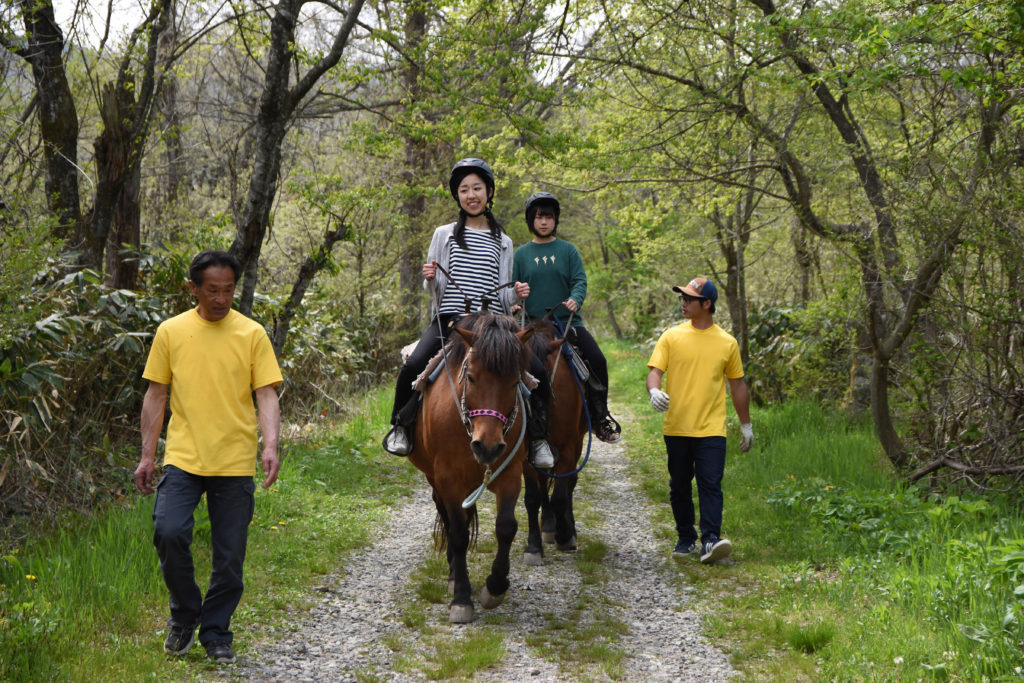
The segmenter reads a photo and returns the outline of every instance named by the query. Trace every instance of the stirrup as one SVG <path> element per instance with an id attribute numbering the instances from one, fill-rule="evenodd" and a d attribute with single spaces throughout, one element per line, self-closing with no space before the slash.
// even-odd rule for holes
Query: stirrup
<path id="1" fill-rule="evenodd" d="M 597 435 L 598 439 L 606 443 L 615 443 L 621 440 L 621 428 L 618 422 L 609 414 L 601 421 L 597 428 Z"/>

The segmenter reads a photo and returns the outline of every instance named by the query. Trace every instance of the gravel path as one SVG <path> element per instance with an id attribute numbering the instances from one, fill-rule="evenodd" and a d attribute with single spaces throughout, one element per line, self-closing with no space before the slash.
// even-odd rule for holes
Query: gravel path
<path id="1" fill-rule="evenodd" d="M 630 481 L 624 450 L 629 447 L 628 434 L 619 444 L 609 445 L 594 440 L 590 462 L 582 474 L 577 493 L 578 533 L 583 544 L 588 537 L 602 541 L 609 549 L 601 564 L 607 578 L 624 578 L 595 585 L 581 581 L 575 555 L 545 549 L 545 567 L 526 567 L 521 554 L 525 541 L 525 510 L 520 502 L 520 531 L 513 546 L 510 590 L 504 604 L 489 613 L 503 616 L 487 626 L 502 631 L 506 655 L 495 667 L 476 673 L 474 681 L 569 681 L 608 678 L 600 669 L 588 669 L 579 663 L 561 663 L 526 645 L 529 635 L 548 626 L 550 616 L 589 619 L 602 612 L 630 629 L 617 644 L 626 653 L 621 670 L 626 681 L 720 681 L 734 676 L 726 657 L 703 638 L 698 615 L 690 609 L 692 588 L 670 581 L 673 561 L 652 534 L 646 501 Z M 257 681 L 354 681 L 358 680 L 423 681 L 428 675 L 402 661 L 429 646 L 420 642 L 428 636 L 401 623 L 402 609 L 416 597 L 409 576 L 432 555 L 433 506 L 425 482 L 414 498 L 396 510 L 371 549 L 349 559 L 340 573 L 321 586 L 313 609 L 295 615 L 288 625 L 252 651 L 258 654 L 240 659 L 229 676 Z M 456 638 L 465 637 L 475 626 L 447 624 L 447 604 L 429 606 L 426 631 Z M 480 540 L 493 530 L 493 506 L 481 505 Z M 398 656 L 385 644 L 403 643 Z M 477 606 L 477 624 L 485 611 Z M 572 612 L 583 601 L 588 608 Z"/>

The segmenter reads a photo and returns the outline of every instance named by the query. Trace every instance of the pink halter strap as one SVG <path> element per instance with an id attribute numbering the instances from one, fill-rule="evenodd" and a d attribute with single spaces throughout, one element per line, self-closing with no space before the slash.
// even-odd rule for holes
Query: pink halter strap
<path id="1" fill-rule="evenodd" d="M 499 419 L 504 425 L 508 425 L 508 418 L 498 411 L 489 409 L 475 409 L 467 412 L 467 417 L 472 418 L 480 416 L 487 416 Z"/>

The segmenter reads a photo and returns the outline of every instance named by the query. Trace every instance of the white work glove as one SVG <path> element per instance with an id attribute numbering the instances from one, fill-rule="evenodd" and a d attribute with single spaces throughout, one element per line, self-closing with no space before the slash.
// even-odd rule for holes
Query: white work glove
<path id="1" fill-rule="evenodd" d="M 751 448 L 753 441 L 753 432 L 752 423 L 741 423 L 740 428 L 742 439 L 739 447 L 741 452 L 747 452 Z"/>
<path id="2" fill-rule="evenodd" d="M 663 391 L 657 388 L 650 388 L 649 393 L 651 406 L 658 412 L 666 412 L 669 408 L 670 396 Z"/>

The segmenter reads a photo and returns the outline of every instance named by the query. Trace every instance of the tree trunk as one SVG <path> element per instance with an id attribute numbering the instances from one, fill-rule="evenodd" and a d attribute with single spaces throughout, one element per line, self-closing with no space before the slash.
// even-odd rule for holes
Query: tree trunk
<path id="1" fill-rule="evenodd" d="M 418 186 L 430 169 L 427 144 L 422 135 L 407 135 L 405 137 L 405 166 L 403 178 L 407 188 L 401 211 L 407 222 L 407 229 L 401 233 L 400 257 L 398 261 L 401 308 L 407 315 L 402 327 L 419 328 L 419 299 L 423 253 L 420 237 L 425 227 L 421 225 L 426 206 L 424 194 Z M 411 0 L 406 7 L 407 15 L 404 29 L 406 50 L 413 56 L 401 73 L 406 92 L 405 100 L 413 107 L 422 100 L 421 67 L 419 49 L 426 34 L 428 23 L 425 5 L 417 0 Z"/>
<path id="2" fill-rule="evenodd" d="M 141 164 L 135 164 L 126 174 L 114 208 L 113 229 L 110 233 L 106 249 L 106 263 L 107 285 L 119 289 L 135 289 L 139 274 L 138 259 L 134 253 L 121 253 L 126 247 L 133 251 L 140 245 L 141 235 L 140 225 L 141 211 L 139 198 L 141 190 Z"/>
<path id="3" fill-rule="evenodd" d="M 101 271 L 104 264 L 104 253 L 111 235 L 117 212 L 123 201 L 121 195 L 130 172 L 129 165 L 129 153 L 126 146 L 130 132 L 125 125 L 134 115 L 135 103 L 132 89 L 124 88 L 119 90 L 114 84 L 106 83 L 101 94 L 100 114 L 104 128 L 94 142 L 97 181 L 93 208 L 82 226 L 83 247 L 79 262 L 82 266 Z M 124 235 L 132 232 L 131 228 L 125 228 Z M 116 262 L 112 256 L 110 263 L 116 267 Z M 114 230 L 114 240 L 118 231 Z"/>
<path id="4" fill-rule="evenodd" d="M 798 301 L 805 306 L 810 300 L 810 278 L 814 259 L 813 254 L 808 247 L 806 231 L 798 219 L 794 217 L 791 230 L 791 240 L 793 245 L 796 264 L 799 270 L 799 282 Z"/>
<path id="5" fill-rule="evenodd" d="M 176 19 L 177 0 L 171 0 L 168 9 L 168 21 L 167 28 L 160 36 L 158 47 L 160 61 L 166 70 L 159 100 L 159 108 L 164 124 L 163 136 L 165 165 L 167 172 L 161 191 L 165 212 L 174 206 L 180 194 L 186 171 L 181 122 L 177 103 L 178 89 L 177 79 L 171 70 L 167 68 L 178 43 L 178 35 Z"/>
<path id="6" fill-rule="evenodd" d="M 38 98 L 38 113 L 46 166 L 45 188 L 48 205 L 57 221 L 52 234 L 59 239 L 71 239 L 81 217 L 77 161 L 77 149 L 79 129 L 76 106 L 68 82 L 63 60 L 65 45 L 62 33 L 55 20 L 52 0 L 21 0 L 21 11 L 28 38 L 27 45 L 19 48 L 6 41 L 1 42 L 27 60 L 31 66 Z M 68 244 L 71 249 L 81 245 Z"/>
<path id="7" fill-rule="evenodd" d="M 870 377 L 870 408 L 877 436 L 885 452 L 893 464 L 898 468 L 904 468 L 908 463 L 908 456 L 901 443 L 892 421 L 892 417 L 888 402 L 889 363 L 874 354 Z"/>
<path id="8" fill-rule="evenodd" d="M 291 323 L 301 304 L 305 294 L 318 272 L 328 263 L 334 244 L 345 237 L 349 229 L 348 223 L 340 222 L 335 230 L 326 229 L 323 240 L 315 254 L 306 258 L 300 268 L 288 299 L 280 315 L 275 321 L 272 340 L 276 355 L 281 358 Z"/>
<path id="9" fill-rule="evenodd" d="M 618 323 L 612 302 L 610 298 L 605 298 L 605 306 L 611 327 L 616 338 L 621 340 L 623 337 L 622 331 Z"/>
<path id="10" fill-rule="evenodd" d="M 353 0 L 336 35 L 330 52 L 298 79 L 294 88 L 289 88 L 297 20 L 306 0 L 282 0 L 275 6 L 271 20 L 271 32 L 263 90 L 259 101 L 255 131 L 255 150 L 248 192 L 230 251 L 240 262 L 243 274 L 238 310 L 247 315 L 251 313 L 258 272 L 258 259 L 269 228 L 271 211 L 280 175 L 282 145 L 297 105 L 312 89 L 321 76 L 338 63 L 365 0 Z"/>

